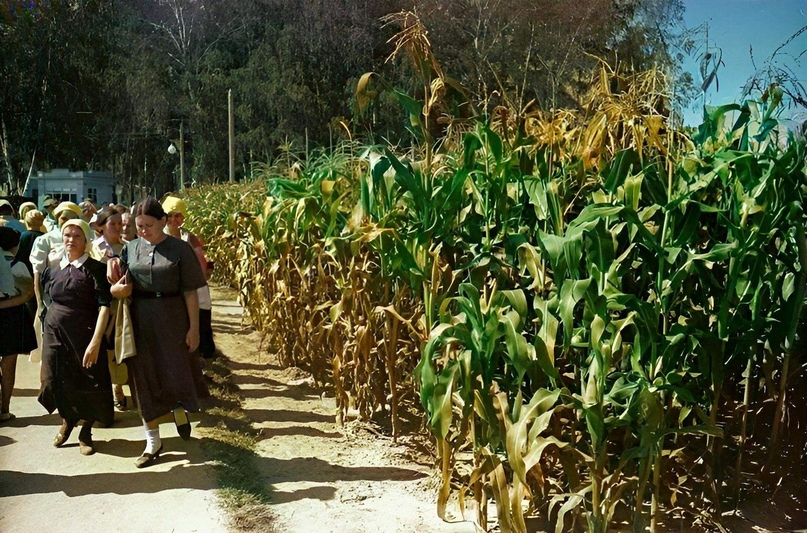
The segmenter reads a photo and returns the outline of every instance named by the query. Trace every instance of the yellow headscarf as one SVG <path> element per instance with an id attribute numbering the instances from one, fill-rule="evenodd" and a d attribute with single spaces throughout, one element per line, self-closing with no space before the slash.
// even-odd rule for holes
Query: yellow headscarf
<path id="1" fill-rule="evenodd" d="M 76 204 L 68 201 L 64 201 L 59 204 L 53 211 L 52 215 L 54 219 L 58 219 L 59 214 L 64 211 L 67 210 L 73 211 L 78 217 L 81 217 L 83 213 L 80 207 Z"/>
<path id="2" fill-rule="evenodd" d="M 20 205 L 19 210 L 19 216 L 20 220 L 25 220 L 25 216 L 28 212 L 32 210 L 36 210 L 37 208 L 36 204 L 32 202 L 25 202 Z"/>
<path id="3" fill-rule="evenodd" d="M 161 205 L 163 209 L 166 213 L 175 212 L 180 212 L 186 219 L 188 216 L 187 204 L 184 199 L 172 196 L 167 196 L 163 201 Z"/>

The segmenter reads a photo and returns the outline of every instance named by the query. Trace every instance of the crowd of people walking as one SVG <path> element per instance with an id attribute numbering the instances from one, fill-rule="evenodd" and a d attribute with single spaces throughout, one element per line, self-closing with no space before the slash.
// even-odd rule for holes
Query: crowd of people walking
<path id="1" fill-rule="evenodd" d="M 52 443 L 61 448 L 80 423 L 79 448 L 81 455 L 92 455 L 97 450 L 92 428 L 114 425 L 114 412 L 136 406 L 142 420 L 146 441 L 143 453 L 134 463 L 139 469 L 158 462 L 162 448 L 159 421 L 171 413 L 179 436 L 188 441 L 192 432 L 188 412 L 198 412 L 208 392 L 202 372 L 202 358 L 214 357 L 215 351 L 211 322 L 211 299 L 207 283 L 213 267 L 205 257 L 203 241 L 182 226 L 188 212 L 184 199 L 168 196 L 161 202 L 149 196 L 131 209 L 121 205 L 97 206 L 89 199 L 79 204 L 45 197 L 41 212 L 32 201 L 20 205 L 18 218 L 8 200 L 0 200 L 0 324 L 0 424 L 12 420 L 11 403 L 18 355 L 27 353 L 32 363 L 41 360 L 39 402 L 48 413 L 57 412 L 62 421 Z M 131 392 L 131 405 L 126 398 L 125 385 Z"/>

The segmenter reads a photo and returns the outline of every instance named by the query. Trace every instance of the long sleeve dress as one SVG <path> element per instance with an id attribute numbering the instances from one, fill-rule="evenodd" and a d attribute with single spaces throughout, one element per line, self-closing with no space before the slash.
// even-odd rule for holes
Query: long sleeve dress
<path id="1" fill-rule="evenodd" d="M 124 247 L 121 258 L 133 284 L 133 292 L 130 306 L 137 355 L 126 360 L 142 417 L 147 422 L 160 417 L 180 405 L 192 413 L 199 410 L 198 397 L 207 395 L 197 354 L 189 352 L 185 341 L 190 324 L 183 292 L 196 290 L 207 283 L 195 253 L 189 244 L 172 236 L 167 237 L 155 246 L 142 238 L 131 241 Z"/>
<path id="2" fill-rule="evenodd" d="M 80 420 L 93 420 L 105 425 L 113 424 L 114 417 L 111 383 L 108 367 L 102 356 L 106 353 L 103 340 L 99 352 L 98 361 L 88 369 L 83 367 L 84 354 L 94 334 L 100 307 L 109 307 L 112 300 L 105 265 L 85 255 L 83 259 L 68 263 L 63 259 L 59 269 L 48 266 L 42 274 L 43 288 L 49 302 L 44 323 L 42 355 L 42 383 L 38 400 L 50 413 L 57 409 L 62 418 L 75 423 Z"/>

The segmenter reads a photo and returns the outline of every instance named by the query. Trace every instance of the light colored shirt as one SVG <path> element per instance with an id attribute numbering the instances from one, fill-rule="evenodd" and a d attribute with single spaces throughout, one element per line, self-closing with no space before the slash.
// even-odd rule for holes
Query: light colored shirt
<path id="1" fill-rule="evenodd" d="M 53 228 L 57 227 L 57 223 L 56 221 L 51 215 L 47 214 L 43 222 L 43 226 L 45 227 L 47 232 L 49 232 L 53 230 Z"/>
<path id="2" fill-rule="evenodd" d="M 60 269 L 63 269 L 70 265 L 74 266 L 75 268 L 79 268 L 85 263 L 89 256 L 88 252 L 84 254 L 75 260 L 74 261 L 70 261 L 67 254 L 63 254 L 59 262 Z"/>
<path id="3" fill-rule="evenodd" d="M 94 252 L 94 258 L 105 263 L 112 257 L 116 255 L 119 255 L 123 248 L 123 243 L 115 246 L 109 244 L 102 235 L 93 240 Z"/>
<path id="4" fill-rule="evenodd" d="M 181 239 L 191 245 L 198 258 L 203 271 L 206 272 L 207 266 L 207 261 L 204 254 L 203 241 L 194 234 L 181 226 L 180 231 Z M 197 293 L 200 309 L 208 310 L 212 310 L 212 301 L 209 286 L 206 285 L 197 289 Z M 168 233 L 167 225 L 164 232 Z"/>
<path id="5" fill-rule="evenodd" d="M 19 286 L 26 285 L 30 286 L 31 280 L 31 276 L 26 265 L 22 262 L 18 261 L 12 266 L 15 258 L 14 255 L 9 252 L 4 252 L 4 256 L 10 267 L 13 278 L 15 289 L 15 295 L 19 295 L 21 292 Z"/>
<path id="6" fill-rule="evenodd" d="M 29 258 L 34 272 L 39 274 L 43 273 L 48 264 L 60 259 L 64 251 L 64 245 L 61 233 L 57 227 L 38 237 L 34 242 Z"/>
<path id="7" fill-rule="evenodd" d="M 6 258 L 6 254 L 0 254 L 0 297 L 4 298 L 6 297 L 15 296 L 19 294 L 15 286 L 14 280 L 14 276 L 11 269 L 10 263 Z"/>

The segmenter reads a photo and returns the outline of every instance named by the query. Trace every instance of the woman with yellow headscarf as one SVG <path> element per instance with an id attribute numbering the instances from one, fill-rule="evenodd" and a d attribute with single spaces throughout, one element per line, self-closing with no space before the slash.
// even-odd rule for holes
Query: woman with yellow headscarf
<path id="1" fill-rule="evenodd" d="M 167 216 L 167 222 L 164 231 L 168 234 L 189 243 L 196 254 L 206 278 L 209 281 L 213 268 L 213 263 L 207 260 L 204 249 L 204 242 L 195 234 L 186 229 L 183 225 L 188 215 L 187 205 L 184 199 L 173 196 L 166 196 L 162 202 L 162 207 Z M 199 353 L 205 358 L 211 358 L 215 356 L 216 347 L 213 336 L 212 323 L 212 303 L 209 285 L 205 285 L 197 290 L 199 302 L 199 314 L 200 338 Z"/>

